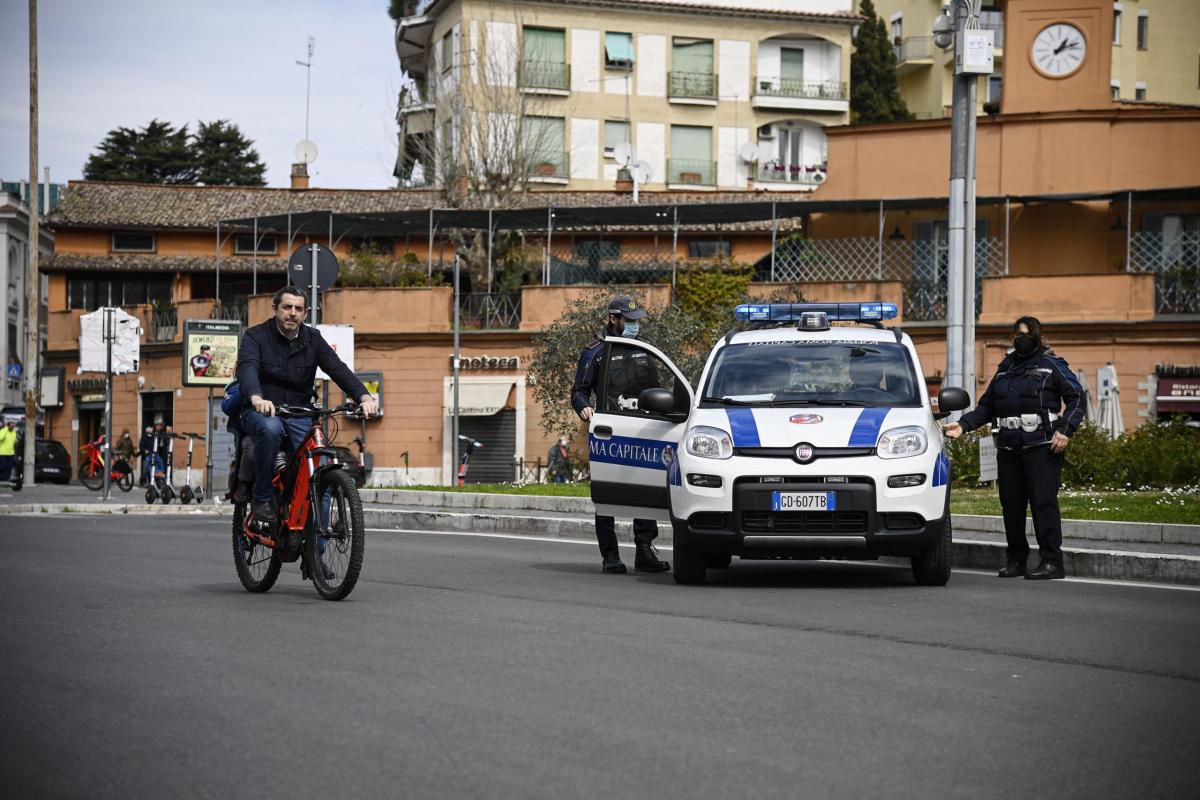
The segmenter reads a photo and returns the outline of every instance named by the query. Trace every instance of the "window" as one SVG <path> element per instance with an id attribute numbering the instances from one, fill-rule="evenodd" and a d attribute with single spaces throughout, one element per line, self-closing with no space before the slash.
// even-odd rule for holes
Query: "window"
<path id="1" fill-rule="evenodd" d="M 730 256 L 731 252 L 730 242 L 721 240 L 693 240 L 688 242 L 688 250 L 689 258 L 715 258 L 725 256 Z"/>
<path id="2" fill-rule="evenodd" d="M 242 254 L 273 254 L 277 253 L 277 236 L 259 234 L 257 252 L 254 246 L 254 234 L 240 234 L 235 237 L 235 254 Z"/>
<path id="3" fill-rule="evenodd" d="M 1117 100 L 1120 96 L 1120 81 L 1114 80 L 1110 83 L 1111 87 L 1112 99 Z"/>
<path id="4" fill-rule="evenodd" d="M 796 90 L 802 89 L 804 77 L 804 50 L 799 48 L 789 48 L 785 47 L 780 49 L 780 64 L 781 86 L 785 91 L 789 89 Z"/>
<path id="5" fill-rule="evenodd" d="M 394 243 L 392 239 L 388 237 L 363 237 L 355 242 L 353 249 L 358 252 L 381 256 L 392 257 L 394 254 Z"/>
<path id="6" fill-rule="evenodd" d="M 522 128 L 522 134 L 524 149 L 531 176 L 564 178 L 568 177 L 565 141 L 565 119 L 557 117 L 531 117 L 525 118 Z"/>
<path id="7" fill-rule="evenodd" d="M 523 45 L 520 86 L 530 88 L 569 89 L 569 82 L 565 54 L 565 31 L 560 29 L 548 29 L 525 27 L 523 33 Z"/>
<path id="8" fill-rule="evenodd" d="M 901 44 L 903 37 L 903 21 L 902 16 L 898 15 L 891 20 L 891 32 L 893 44 Z"/>
<path id="9" fill-rule="evenodd" d="M 598 239 L 594 240 L 579 240 L 574 243 L 574 253 L 577 259 L 586 260 L 589 267 L 595 268 L 601 266 L 601 262 L 605 260 L 615 260 L 619 258 L 621 253 L 621 245 L 619 241 Z"/>
<path id="10" fill-rule="evenodd" d="M 1147 98 L 1147 91 L 1145 85 L 1137 85 L 1135 88 L 1135 100 L 1140 101 L 1145 101 Z"/>
<path id="11" fill-rule="evenodd" d="M 1113 34 L 1112 45 L 1120 45 L 1121 41 L 1121 29 L 1122 11 L 1118 8 L 1114 8 L 1113 15 Z"/>
<path id="12" fill-rule="evenodd" d="M 987 104 L 999 104 L 1001 99 L 1003 79 L 1001 75 L 992 75 L 988 77 L 987 96 Z"/>
<path id="13" fill-rule="evenodd" d="M 1152 267 L 1158 270 L 1183 269 L 1194 269 L 1200 265 L 1200 214 L 1170 214 L 1148 213 L 1142 217 L 1141 252 L 1143 268 Z"/>
<path id="14" fill-rule="evenodd" d="M 631 33 L 605 33 L 605 67 L 611 69 L 620 69 L 631 70 L 634 63 L 634 56 Z"/>
<path id="15" fill-rule="evenodd" d="M 443 73 L 449 71 L 453 65 L 453 31 L 446 33 L 441 41 L 440 66 Z"/>
<path id="16" fill-rule="evenodd" d="M 1137 48 L 1140 50 L 1148 50 L 1148 13 L 1144 11 L 1139 13 L 1137 25 Z"/>
<path id="17" fill-rule="evenodd" d="M 671 125 L 670 157 L 668 165 L 668 182 L 680 184 L 715 185 L 715 166 L 712 160 L 712 129 L 708 127 Z"/>
<path id="18" fill-rule="evenodd" d="M 604 153 L 605 157 L 613 157 L 616 146 L 623 143 L 631 142 L 630 133 L 630 123 L 626 121 L 611 121 L 605 121 L 604 138 Z"/>
<path id="19" fill-rule="evenodd" d="M 688 398 L 687 392 L 682 383 L 676 381 L 673 371 L 662 361 L 645 350 L 634 346 L 620 343 L 611 343 L 604 364 L 603 388 L 598 397 L 600 405 L 597 411 L 634 416 L 658 416 L 638 409 L 638 400 L 642 391 L 649 388 L 664 388 L 670 390 L 676 398 L 676 408 L 685 408 Z"/>
<path id="20" fill-rule="evenodd" d="M 155 252 L 155 235 L 151 233 L 121 232 L 112 234 L 112 252 Z"/>
<path id="21" fill-rule="evenodd" d="M 117 274 L 105 275 L 85 274 L 68 275 L 68 308 L 92 311 L 107 305 L 126 306 L 153 304 L 169 304 L 172 299 L 172 280 L 169 276 L 150 274 L 137 275 Z"/>
<path id="22" fill-rule="evenodd" d="M 713 41 L 681 37 L 675 37 L 672 41 L 672 60 L 669 81 L 669 95 L 679 97 L 715 98 L 716 88 L 714 68 Z"/>

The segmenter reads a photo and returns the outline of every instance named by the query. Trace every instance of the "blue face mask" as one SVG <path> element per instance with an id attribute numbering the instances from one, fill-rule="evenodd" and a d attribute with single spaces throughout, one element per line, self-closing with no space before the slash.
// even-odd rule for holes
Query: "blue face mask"
<path id="1" fill-rule="evenodd" d="M 635 320 L 625 320 L 623 330 L 621 335 L 624 337 L 636 339 L 639 333 L 640 327 L 639 322 Z"/>

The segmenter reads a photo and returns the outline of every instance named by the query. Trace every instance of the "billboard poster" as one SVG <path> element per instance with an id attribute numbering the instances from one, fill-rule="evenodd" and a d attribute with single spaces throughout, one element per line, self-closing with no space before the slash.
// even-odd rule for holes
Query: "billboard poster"
<path id="1" fill-rule="evenodd" d="M 189 320 L 185 322 L 183 369 L 183 385 L 191 386 L 223 387 L 234 378 L 242 327 L 238 320 Z"/>

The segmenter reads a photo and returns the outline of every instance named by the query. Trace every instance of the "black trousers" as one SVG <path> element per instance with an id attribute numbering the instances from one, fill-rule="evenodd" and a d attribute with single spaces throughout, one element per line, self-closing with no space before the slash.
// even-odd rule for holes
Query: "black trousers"
<path id="1" fill-rule="evenodd" d="M 618 541 L 615 531 L 615 519 L 611 516 L 595 515 L 595 522 L 596 532 L 599 549 L 602 555 L 619 553 Z M 654 520 L 633 519 L 633 528 L 635 543 L 650 543 L 655 539 L 658 533 L 657 524 Z"/>
<path id="2" fill-rule="evenodd" d="M 1031 508 L 1035 533 L 1042 562 L 1062 564 L 1062 543 L 1061 520 L 1058 497 L 1064 454 L 1052 454 L 1047 446 L 1039 446 L 1023 451 L 997 450 L 999 496 L 1002 508 L 1006 535 L 1008 560 L 1023 562 L 1027 559 L 1030 549 L 1025 533 L 1026 510 Z"/>

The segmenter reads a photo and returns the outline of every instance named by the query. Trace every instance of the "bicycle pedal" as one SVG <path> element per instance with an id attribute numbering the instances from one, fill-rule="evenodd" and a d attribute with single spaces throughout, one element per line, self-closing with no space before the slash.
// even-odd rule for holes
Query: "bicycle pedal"
<path id="1" fill-rule="evenodd" d="M 247 520 L 243 527 L 244 533 L 249 539 L 272 549 L 276 548 L 279 545 L 273 536 L 270 524 L 256 519 L 251 516 Z"/>

